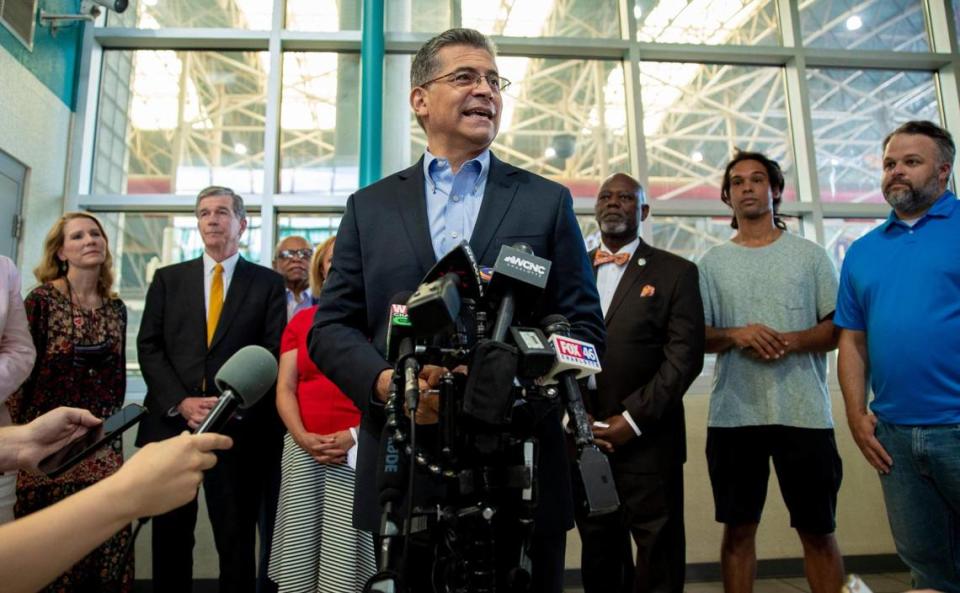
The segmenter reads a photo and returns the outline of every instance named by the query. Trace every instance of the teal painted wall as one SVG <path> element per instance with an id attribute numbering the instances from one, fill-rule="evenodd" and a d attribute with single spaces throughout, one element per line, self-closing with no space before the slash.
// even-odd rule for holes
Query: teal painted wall
<path id="1" fill-rule="evenodd" d="M 0 46 L 9 53 L 58 97 L 72 111 L 75 107 L 77 82 L 77 69 L 82 41 L 84 23 L 69 24 L 57 30 L 56 36 L 52 36 L 49 28 L 40 26 L 38 21 L 36 28 L 33 51 L 28 50 L 5 26 L 0 25 Z M 51 13 L 78 14 L 81 0 L 41 0 L 40 7 Z M 3 73 L 0 71 L 0 84 L 3 84 Z"/>

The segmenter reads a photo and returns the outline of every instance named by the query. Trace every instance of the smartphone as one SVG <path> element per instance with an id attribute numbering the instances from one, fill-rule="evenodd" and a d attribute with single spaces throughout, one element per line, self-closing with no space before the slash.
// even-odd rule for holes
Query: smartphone
<path id="1" fill-rule="evenodd" d="M 96 450 L 119 436 L 127 429 L 138 423 L 147 413 L 147 408 L 137 404 L 129 404 L 102 422 L 100 426 L 90 430 L 87 434 L 50 455 L 41 461 L 38 469 L 52 479 L 58 477 L 81 461 Z"/>

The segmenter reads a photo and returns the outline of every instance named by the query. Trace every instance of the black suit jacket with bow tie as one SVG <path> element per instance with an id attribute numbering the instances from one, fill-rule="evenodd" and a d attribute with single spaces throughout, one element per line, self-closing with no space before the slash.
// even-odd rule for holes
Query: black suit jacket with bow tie
<path id="1" fill-rule="evenodd" d="M 376 462 L 380 448 L 379 439 L 384 419 L 381 405 L 371 399 L 377 375 L 388 366 L 384 358 L 389 303 L 396 293 L 415 290 L 436 259 L 431 241 L 424 191 L 423 158 L 415 166 L 390 176 L 350 196 L 338 233 L 332 270 L 324 286 L 309 343 L 310 354 L 321 370 L 353 400 L 363 414 L 359 436 L 359 455 L 356 475 L 355 522 L 362 530 L 377 531 L 379 519 Z M 554 262 L 548 282 L 533 319 L 558 312 L 572 323 L 574 336 L 602 347 L 604 333 L 598 295 L 568 190 L 561 185 L 505 163 L 492 155 L 483 199 L 470 244 L 481 266 L 492 266 L 502 245 L 523 241 L 531 246 L 535 254 Z M 573 526 L 568 466 L 560 422 L 552 422 L 541 436 L 540 479 L 541 498 L 537 516 L 538 531 L 565 531 Z"/>
<path id="2" fill-rule="evenodd" d="M 601 361 L 603 370 L 597 377 L 597 391 L 588 398 L 587 407 L 596 419 L 603 419 L 627 410 L 640 429 L 642 435 L 616 451 L 610 458 L 614 469 L 641 472 L 657 472 L 684 462 L 686 458 L 685 424 L 682 397 L 702 369 L 705 338 L 703 305 L 700 296 L 697 267 L 686 259 L 648 245 L 641 238 L 640 244 L 628 262 L 605 316 L 607 347 Z M 652 287 L 653 295 L 644 296 L 645 286 Z"/>

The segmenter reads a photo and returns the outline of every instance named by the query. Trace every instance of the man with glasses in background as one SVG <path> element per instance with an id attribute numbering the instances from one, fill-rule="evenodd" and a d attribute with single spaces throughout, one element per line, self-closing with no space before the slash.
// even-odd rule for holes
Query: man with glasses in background
<path id="1" fill-rule="evenodd" d="M 390 299 L 401 292 L 414 290 L 435 261 L 467 239 L 481 266 L 492 266 L 503 244 L 528 243 L 535 255 L 553 261 L 546 288 L 531 319 L 534 323 L 549 314 L 561 314 L 570 321 L 574 337 L 602 346 L 604 331 L 597 289 L 567 188 L 501 161 L 489 150 L 498 132 L 507 80 L 498 74 L 493 44 L 483 35 L 470 29 L 451 29 L 429 40 L 416 54 L 411 67 L 410 105 L 427 138 L 425 154 L 413 167 L 391 175 L 351 196 L 339 229 L 333 269 L 324 287 L 309 344 L 312 359 L 356 404 L 363 414 L 360 428 L 354 518 L 358 528 L 377 533 L 381 514 L 375 476 L 384 412 L 393 370 L 384 357 Z M 562 592 L 565 534 L 573 525 L 573 501 L 559 405 L 553 402 L 539 417 L 538 499 L 531 552 L 533 591 Z M 432 570 L 435 551 L 422 539 L 407 548 L 406 587 L 412 591 L 433 591 Z M 435 482 L 418 471 L 420 494 Z M 421 390 L 440 376 L 421 377 Z M 436 404 L 427 397 L 421 408 Z M 501 559 L 516 564 L 520 557 Z M 505 525 L 519 533 L 519 525 Z"/>
<path id="2" fill-rule="evenodd" d="M 317 304 L 309 289 L 309 267 L 313 249 L 309 242 L 304 237 L 292 235 L 284 238 L 276 246 L 273 259 L 273 269 L 283 276 L 285 285 L 287 319 L 288 321 L 298 312 Z"/>

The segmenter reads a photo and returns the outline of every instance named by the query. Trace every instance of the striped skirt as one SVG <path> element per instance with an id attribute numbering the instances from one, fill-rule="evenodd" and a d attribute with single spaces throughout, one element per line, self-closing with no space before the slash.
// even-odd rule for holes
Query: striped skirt
<path id="1" fill-rule="evenodd" d="M 284 442 L 280 493 L 268 575 L 278 585 L 279 593 L 338 593 L 361 592 L 366 581 L 376 571 L 371 534 L 352 528 L 354 472 L 347 464 L 325 465 L 318 463 L 298 446 L 288 433 Z"/>

